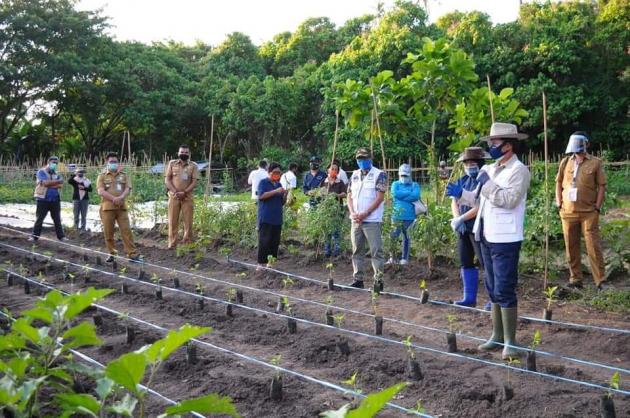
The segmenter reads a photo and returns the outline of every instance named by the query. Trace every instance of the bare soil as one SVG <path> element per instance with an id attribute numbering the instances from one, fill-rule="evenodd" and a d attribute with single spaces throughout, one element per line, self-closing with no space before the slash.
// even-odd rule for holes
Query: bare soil
<path id="1" fill-rule="evenodd" d="M 358 371 L 358 387 L 365 392 L 372 392 L 407 379 L 407 354 L 403 346 L 345 333 L 341 330 L 297 322 L 297 334 L 288 334 L 286 319 L 234 306 L 234 317 L 227 316 L 224 304 L 207 301 L 201 311 L 193 297 L 174 293 L 165 288 L 163 300 L 156 300 L 153 287 L 129 283 L 130 294 L 118 291 L 106 298 L 104 305 L 161 326 L 173 329 L 186 323 L 213 327 L 213 331 L 202 340 L 267 361 L 273 356 L 281 353 L 283 367 L 338 384 Z M 600 415 L 600 391 L 547 378 L 512 371 L 510 378 L 515 397 L 508 401 L 503 396 L 506 369 L 424 350 L 415 350 L 424 379 L 413 382 L 393 401 L 410 409 L 421 402 L 429 415 L 448 417 L 590 417 Z M 280 402 L 269 399 L 271 370 L 200 345 L 197 349 L 199 360 L 196 365 L 187 365 L 184 350 L 179 351 L 166 363 L 151 387 L 176 401 L 212 392 L 232 397 L 240 413 L 247 417 L 315 417 L 321 412 L 352 401 L 352 397 L 291 376 L 283 376 L 284 396 Z M 332 295 L 334 305 L 371 314 L 373 309 L 368 292 L 328 291 L 325 286 L 293 279 L 295 283 L 285 289 L 280 274 L 253 271 L 228 263 L 225 257 L 210 250 L 201 260 L 192 253 L 177 257 L 174 251 L 166 250 L 162 237 L 155 231 L 142 234 L 138 240 L 140 251 L 148 262 L 221 280 L 324 303 Z M 541 350 L 630 369 L 630 335 L 520 321 L 517 336 L 520 343 L 528 345 L 535 330 L 542 333 Z M 490 319 L 487 313 L 429 304 L 383 295 L 377 300 L 378 315 L 445 330 L 447 326 L 446 314 L 456 314 L 455 329 L 463 334 L 484 338 L 490 334 Z M 457 268 L 441 261 L 430 275 L 424 264 L 414 261 L 400 270 L 388 268 L 384 290 L 419 297 L 418 279 L 426 279 L 432 299 L 447 301 L 460 298 L 461 290 Z M 105 342 L 103 346 L 83 351 L 102 363 L 160 338 L 159 332 L 135 325 L 138 334 L 133 344 L 126 344 L 123 324 L 112 315 L 103 317 L 105 324 L 99 332 Z M 629 329 L 630 313 L 611 313 L 581 306 L 565 300 L 553 305 L 553 320 Z M 610 379 L 611 371 L 538 354 L 538 370 L 556 376 L 604 384 Z M 447 349 L 446 334 L 386 321 L 383 326 L 383 337 L 399 342 L 409 335 L 415 344 L 443 351 Z M 280 255 L 277 268 L 326 282 L 329 274 L 325 267 L 327 260 L 314 261 L 309 251 L 302 249 L 300 256 Z M 523 275 L 520 281 L 520 314 L 541 318 L 543 305 L 541 278 Z M 147 277 L 156 272 L 165 286 L 172 286 L 172 279 L 178 276 L 183 290 L 194 292 L 197 284 L 203 284 L 207 296 L 225 300 L 229 286 L 147 267 Z M 32 306 L 36 294 L 24 295 L 21 286 L 8 287 L 3 280 L 1 306 L 16 312 Z M 244 289 L 244 305 L 274 313 L 279 297 Z M 460 354 L 501 363 L 500 352 L 482 353 L 477 350 L 478 342 L 458 334 L 457 344 Z M 325 324 L 326 307 L 300 302 L 292 302 L 295 317 Z M 83 264 L 81 251 L 40 239 L 36 251 L 52 251 L 56 257 Z M 375 321 L 369 317 L 346 312 L 341 328 L 373 334 Z M 92 272 L 88 285 L 78 275 L 72 291 L 89 286 L 119 288 L 123 280 Z M 42 262 L 32 262 L 22 253 L 0 247 L 0 261 L 10 259 L 14 265 L 25 264 L 33 276 L 44 267 Z M 338 283 L 350 282 L 351 266 L 348 258 L 334 260 L 334 280 Z M 69 291 L 71 286 L 63 277 L 63 267 L 54 264 L 45 278 L 49 283 Z M 101 250 L 101 235 L 71 237 L 71 243 Z M 30 250 L 24 237 L 1 231 L 0 242 Z M 630 416 L 630 397 L 614 396 L 618 416 Z M 235 249 L 231 257 L 255 263 L 255 252 Z M 139 265 L 120 263 L 127 266 L 126 275 L 136 278 Z M 340 339 L 348 342 L 350 355 L 341 354 L 338 345 Z M 387 409 L 378 416 L 404 416 L 401 412 Z M 153 401 L 149 413 L 157 415 L 163 405 Z M 90 255 L 90 265 L 110 272 L 110 265 L 94 266 L 94 255 Z M 479 289 L 479 307 L 486 303 L 485 290 Z M 628 374 L 621 374 L 621 387 L 628 387 Z"/>

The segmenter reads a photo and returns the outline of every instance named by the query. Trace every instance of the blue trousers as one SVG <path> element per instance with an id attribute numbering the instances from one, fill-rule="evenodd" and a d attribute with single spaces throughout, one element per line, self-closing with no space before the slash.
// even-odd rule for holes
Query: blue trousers
<path id="1" fill-rule="evenodd" d="M 481 250 L 485 272 L 484 283 L 492 302 L 498 304 L 503 308 L 517 307 L 517 301 L 516 290 L 518 278 L 518 266 L 521 242 L 501 243 L 492 243 L 488 242 L 483 238 L 481 244 Z"/>
<path id="2" fill-rule="evenodd" d="M 408 231 L 409 227 L 412 225 L 413 221 L 405 220 L 407 221 L 395 221 L 396 228 L 392 231 L 390 235 L 392 240 L 397 240 L 400 235 L 403 234 L 402 245 L 402 252 L 401 259 L 408 261 L 409 257 L 410 241 Z"/>

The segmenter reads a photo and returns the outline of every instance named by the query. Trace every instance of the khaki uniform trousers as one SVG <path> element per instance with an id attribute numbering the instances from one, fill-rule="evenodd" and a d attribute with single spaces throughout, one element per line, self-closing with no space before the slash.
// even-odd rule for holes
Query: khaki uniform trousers
<path id="1" fill-rule="evenodd" d="M 101 207 L 100 213 L 105 241 L 108 250 L 110 254 L 117 254 L 114 238 L 114 233 L 115 223 L 117 223 L 126 254 L 129 258 L 138 254 L 134 243 L 127 210 L 122 209 L 108 210 L 103 210 Z"/>
<path id="2" fill-rule="evenodd" d="M 603 255 L 601 247 L 601 242 L 599 230 L 599 213 L 595 211 L 566 213 L 561 211 L 560 215 L 562 223 L 566 252 L 566 257 L 568 261 L 570 270 L 570 283 L 582 283 L 581 257 L 580 243 L 582 234 L 584 237 L 592 275 L 596 285 L 598 285 L 604 281 L 605 273 L 605 268 Z"/>
<path id="3" fill-rule="evenodd" d="M 168 205 L 168 247 L 172 248 L 177 245 L 178 237 L 180 210 L 183 218 L 184 229 L 183 242 L 188 243 L 192 242 L 192 231 L 193 217 L 194 201 L 191 197 L 183 200 L 178 199 L 172 196 L 169 196 Z"/>

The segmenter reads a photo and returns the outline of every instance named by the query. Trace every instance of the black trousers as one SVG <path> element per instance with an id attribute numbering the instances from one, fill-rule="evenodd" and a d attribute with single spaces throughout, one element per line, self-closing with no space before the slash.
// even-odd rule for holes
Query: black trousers
<path id="1" fill-rule="evenodd" d="M 458 244 L 457 244 L 460 261 L 462 268 L 474 268 L 474 260 L 475 254 L 482 268 L 483 268 L 483 258 L 481 252 L 480 246 L 480 242 L 475 241 L 473 232 L 466 232 L 463 234 L 459 234 Z"/>
<path id="2" fill-rule="evenodd" d="M 280 242 L 282 226 L 280 225 L 273 225 L 265 223 L 259 224 L 258 235 L 258 253 L 257 260 L 259 264 L 266 264 L 268 261 L 268 256 L 270 255 L 277 258 L 278 254 L 278 249 Z"/>
<path id="3" fill-rule="evenodd" d="M 54 224 L 57 237 L 59 239 L 64 237 L 60 214 L 60 202 L 59 200 L 51 202 L 52 201 L 37 200 L 36 213 L 36 219 L 33 231 L 33 236 L 39 237 L 41 234 L 43 222 L 49 211 Z"/>

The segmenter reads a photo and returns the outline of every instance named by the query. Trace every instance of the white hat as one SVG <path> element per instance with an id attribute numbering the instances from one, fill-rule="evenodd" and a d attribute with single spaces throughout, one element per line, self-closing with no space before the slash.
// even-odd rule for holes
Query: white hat
<path id="1" fill-rule="evenodd" d="M 399 168 L 399 176 L 410 176 L 411 174 L 411 167 L 410 165 L 405 163 L 406 164 L 402 164 Z"/>
<path id="2" fill-rule="evenodd" d="M 483 140 L 490 141 L 490 140 L 499 138 L 502 139 L 515 139 L 522 140 L 526 139 L 529 135 L 522 133 L 518 133 L 517 126 L 513 124 L 496 122 L 492 124 L 489 135 L 480 139 Z"/>

